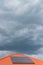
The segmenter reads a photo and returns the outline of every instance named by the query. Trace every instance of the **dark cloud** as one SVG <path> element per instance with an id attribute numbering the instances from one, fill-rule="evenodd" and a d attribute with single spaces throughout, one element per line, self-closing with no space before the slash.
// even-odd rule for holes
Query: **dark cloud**
<path id="1" fill-rule="evenodd" d="M 1 50 L 9 50 L 14 52 L 15 51 L 19 53 L 23 53 L 30 54 L 37 54 L 37 52 L 35 52 L 43 46 L 41 44 L 35 45 L 35 42 L 30 39 L 32 38 L 28 38 L 26 39 L 21 39 L 23 40 L 17 39 L 13 39 L 12 42 L 5 44 L 4 45 L 0 47 Z"/>
<path id="2" fill-rule="evenodd" d="M 43 50 L 43 1 L 41 0 L 24 0 L 26 1 L 22 0 L 23 1 L 19 0 L 0 0 L 0 50 L 10 50 L 15 51 L 19 53 L 34 54 L 42 53 L 37 51 L 42 48 Z"/>

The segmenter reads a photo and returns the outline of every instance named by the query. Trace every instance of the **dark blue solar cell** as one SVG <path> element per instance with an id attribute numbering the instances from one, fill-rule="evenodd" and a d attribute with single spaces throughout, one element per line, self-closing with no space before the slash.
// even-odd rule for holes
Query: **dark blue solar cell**
<path id="1" fill-rule="evenodd" d="M 32 61 L 33 60 L 28 57 L 11 57 L 12 63 L 15 64 L 34 64 L 34 62 Z"/>

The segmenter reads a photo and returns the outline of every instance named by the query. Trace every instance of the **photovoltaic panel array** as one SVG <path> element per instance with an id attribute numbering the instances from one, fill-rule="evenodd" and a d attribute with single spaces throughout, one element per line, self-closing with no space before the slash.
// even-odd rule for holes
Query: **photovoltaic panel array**
<path id="1" fill-rule="evenodd" d="M 13 56 L 15 57 L 11 57 L 12 63 L 15 64 L 34 64 L 34 62 L 32 61 L 33 60 L 28 57 L 17 57 Z"/>

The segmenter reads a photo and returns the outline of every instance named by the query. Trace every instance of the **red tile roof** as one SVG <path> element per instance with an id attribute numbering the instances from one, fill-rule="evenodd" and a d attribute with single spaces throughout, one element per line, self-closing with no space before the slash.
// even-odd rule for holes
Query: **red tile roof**
<path id="1" fill-rule="evenodd" d="M 10 54 L 12 55 L 8 55 L 5 57 L 0 59 L 0 65 L 43 65 L 43 61 L 39 60 L 38 59 L 27 56 L 24 54 Z M 34 63 L 34 64 L 29 63 L 31 64 L 28 63 L 26 64 L 24 63 L 20 64 L 19 62 L 19 64 L 15 63 L 12 63 L 11 57 L 26 57 L 31 59 Z"/>

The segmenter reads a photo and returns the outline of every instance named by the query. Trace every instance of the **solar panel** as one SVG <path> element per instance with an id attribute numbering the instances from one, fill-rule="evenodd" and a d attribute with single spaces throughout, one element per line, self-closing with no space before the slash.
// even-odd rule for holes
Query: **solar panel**
<path id="1" fill-rule="evenodd" d="M 32 61 L 33 60 L 28 57 L 11 57 L 12 63 L 15 64 L 34 64 L 34 62 Z"/>

